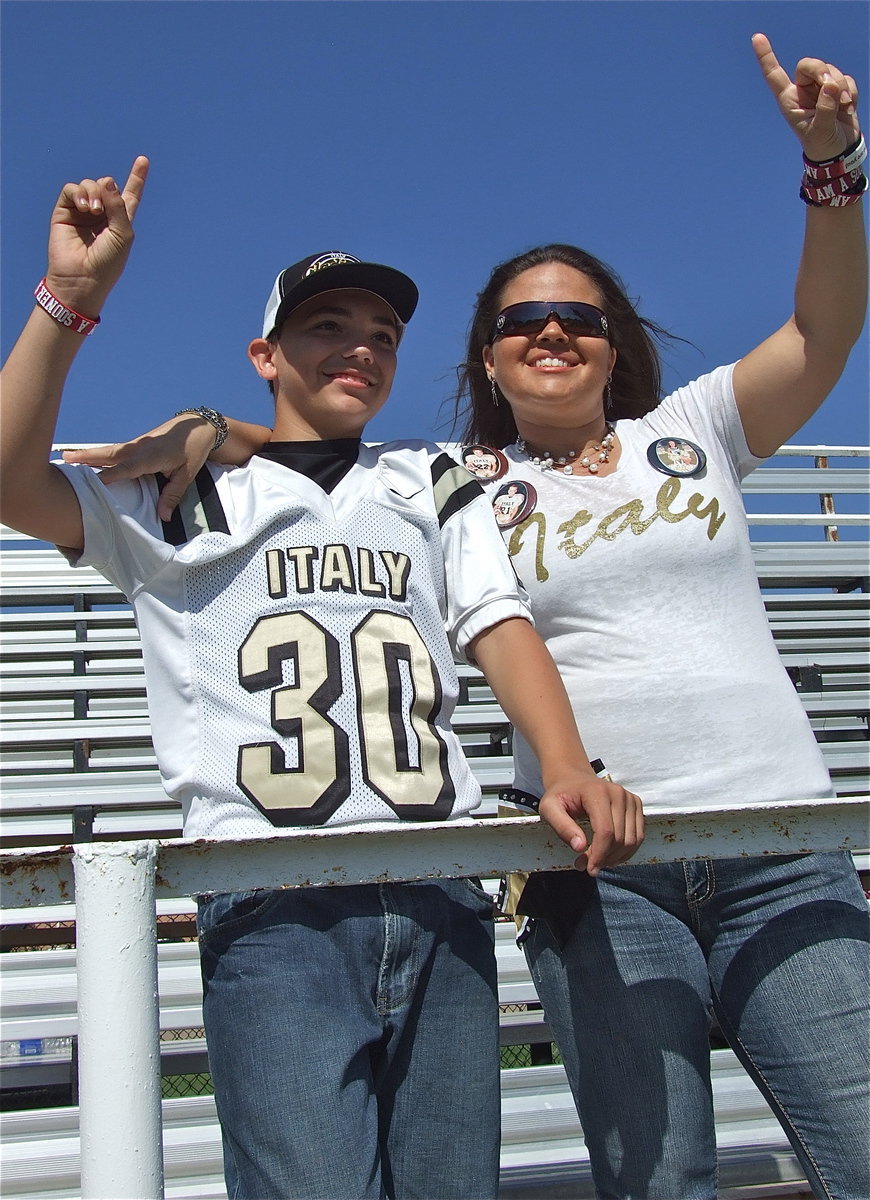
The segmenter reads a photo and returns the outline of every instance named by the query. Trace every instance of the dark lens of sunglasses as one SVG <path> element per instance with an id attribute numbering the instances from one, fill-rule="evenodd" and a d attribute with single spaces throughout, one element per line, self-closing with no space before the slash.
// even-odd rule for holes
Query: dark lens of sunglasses
<path id="1" fill-rule="evenodd" d="M 491 339 L 511 334 L 537 334 L 554 317 L 566 331 L 576 335 L 604 337 L 608 335 L 607 317 L 597 307 L 580 302 L 549 303 L 545 302 L 526 302 L 510 306 L 501 312 L 496 320 Z"/>

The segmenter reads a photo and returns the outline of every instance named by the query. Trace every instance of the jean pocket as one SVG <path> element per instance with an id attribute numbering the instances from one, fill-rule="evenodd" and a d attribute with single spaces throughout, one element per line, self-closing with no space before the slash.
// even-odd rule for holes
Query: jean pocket
<path id="1" fill-rule="evenodd" d="M 280 901 L 284 894 L 279 888 L 229 893 L 218 893 L 198 898 L 197 929 L 201 946 L 214 939 L 235 936 L 256 927 Z"/>

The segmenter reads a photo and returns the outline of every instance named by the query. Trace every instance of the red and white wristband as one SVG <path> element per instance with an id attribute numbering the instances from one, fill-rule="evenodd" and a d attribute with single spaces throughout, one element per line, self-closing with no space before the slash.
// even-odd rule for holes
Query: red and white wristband
<path id="1" fill-rule="evenodd" d="M 804 182 L 799 193 L 804 202 L 815 207 L 841 207 L 856 203 L 863 195 L 867 189 L 867 179 L 860 171 L 856 180 L 851 181 L 849 176 L 841 177 L 841 180 L 831 180 L 820 186 L 810 186 Z"/>
<path id="2" fill-rule="evenodd" d="M 804 154 L 803 159 L 805 176 L 811 181 L 818 184 L 842 176 L 848 175 L 861 167 L 867 158 L 867 148 L 862 134 L 856 143 L 838 156 L 832 159 L 817 162 L 810 160 Z"/>
<path id="3" fill-rule="evenodd" d="M 84 336 L 89 335 L 101 321 L 101 317 L 90 318 L 83 315 L 63 304 L 49 289 L 44 277 L 35 289 L 34 296 L 38 305 L 48 313 L 55 321 L 74 332 Z"/>
<path id="4" fill-rule="evenodd" d="M 840 207 L 856 203 L 867 189 L 867 179 L 862 169 L 867 156 L 867 148 L 862 135 L 856 143 L 835 158 L 819 162 L 810 161 L 804 154 L 804 173 L 799 194 L 806 204 L 816 207 Z"/>

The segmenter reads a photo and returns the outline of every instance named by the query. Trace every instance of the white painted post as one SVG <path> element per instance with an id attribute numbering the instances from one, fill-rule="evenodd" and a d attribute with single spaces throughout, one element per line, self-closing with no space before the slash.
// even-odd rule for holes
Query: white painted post
<path id="1" fill-rule="evenodd" d="M 74 855 L 77 938 L 81 1200 L 163 1200 L 161 1101 L 155 907 L 156 843 L 143 841 L 76 845 Z"/>

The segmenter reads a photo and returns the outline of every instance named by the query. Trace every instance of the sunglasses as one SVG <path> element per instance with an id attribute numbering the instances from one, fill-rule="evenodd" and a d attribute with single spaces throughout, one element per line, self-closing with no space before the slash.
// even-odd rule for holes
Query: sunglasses
<path id="1" fill-rule="evenodd" d="M 598 307 L 581 302 L 530 301 L 507 306 L 496 318 L 490 337 L 490 343 L 501 337 L 511 335 L 535 336 L 554 318 L 566 331 L 574 335 L 609 338 L 609 329 L 607 317 Z"/>

